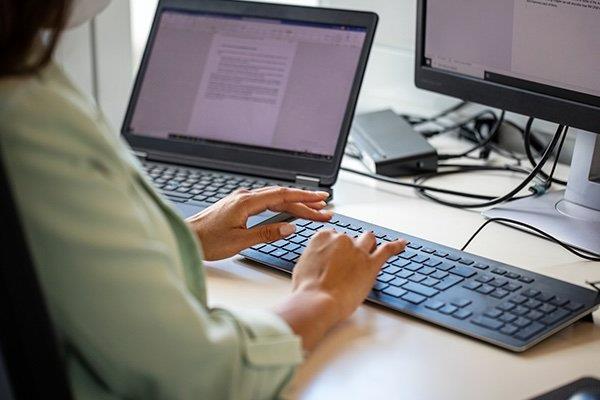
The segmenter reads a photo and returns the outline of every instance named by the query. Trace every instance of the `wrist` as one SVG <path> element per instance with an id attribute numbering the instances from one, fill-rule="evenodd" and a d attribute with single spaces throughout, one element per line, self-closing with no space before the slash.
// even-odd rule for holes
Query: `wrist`
<path id="1" fill-rule="evenodd" d="M 293 293 L 275 310 L 277 314 L 285 320 L 296 334 L 302 338 L 304 348 L 309 351 L 313 349 L 326 333 L 340 321 L 340 314 L 337 304 L 333 298 L 326 293 L 318 291 L 306 291 L 302 290 Z"/>

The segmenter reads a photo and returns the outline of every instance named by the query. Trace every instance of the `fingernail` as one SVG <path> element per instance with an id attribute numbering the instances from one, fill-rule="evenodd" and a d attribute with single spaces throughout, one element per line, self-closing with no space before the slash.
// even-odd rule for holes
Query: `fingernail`
<path id="1" fill-rule="evenodd" d="M 334 211 L 332 210 L 323 210 L 321 211 L 320 211 L 322 215 L 329 216 L 327 217 L 332 217 L 334 215 Z"/>
<path id="2" fill-rule="evenodd" d="M 329 198 L 330 194 L 327 192 L 320 191 L 318 192 L 317 192 L 320 196 L 325 198 Z"/>
<path id="3" fill-rule="evenodd" d="M 293 234 L 294 233 L 296 229 L 294 225 L 290 224 L 284 224 L 286 225 L 282 225 L 279 229 L 279 232 L 282 237 L 286 237 Z"/>

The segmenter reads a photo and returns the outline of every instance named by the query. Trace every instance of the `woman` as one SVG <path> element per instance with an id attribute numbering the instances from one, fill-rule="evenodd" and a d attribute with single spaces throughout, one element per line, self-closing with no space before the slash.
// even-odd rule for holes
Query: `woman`
<path id="1" fill-rule="evenodd" d="M 68 346 L 67 363 L 76 398 L 258 399 L 275 397 L 302 359 L 303 350 L 310 351 L 335 324 L 351 315 L 366 297 L 383 262 L 404 249 L 404 241 L 377 247 L 373 234 L 366 234 L 356 240 L 331 232 L 318 233 L 296 266 L 291 294 L 272 310 L 239 313 L 207 307 L 202 260 L 225 259 L 256 243 L 277 240 L 293 233 L 293 225 L 282 223 L 255 229 L 245 229 L 248 217 L 268 209 L 288 212 L 303 218 L 326 222 L 332 214 L 323 210 L 327 194 L 276 188 L 237 192 L 186 223 L 180 219 L 151 188 L 127 148 L 107 126 L 102 116 L 74 87 L 59 68 L 50 61 L 61 30 L 93 16 L 88 7 L 99 12 L 98 1 L 45 0 L 0 0 L 0 145 L 29 244 L 58 333 Z"/>

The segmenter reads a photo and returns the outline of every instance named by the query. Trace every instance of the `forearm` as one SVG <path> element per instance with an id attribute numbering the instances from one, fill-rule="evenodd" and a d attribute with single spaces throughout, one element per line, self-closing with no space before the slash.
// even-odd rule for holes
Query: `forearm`
<path id="1" fill-rule="evenodd" d="M 297 291 L 289 296 L 282 304 L 275 309 L 276 313 L 288 323 L 297 336 L 302 337 L 303 348 L 307 351 L 313 350 L 319 342 L 325 335 L 339 320 L 339 314 L 335 301 L 327 294 L 316 291 Z"/>

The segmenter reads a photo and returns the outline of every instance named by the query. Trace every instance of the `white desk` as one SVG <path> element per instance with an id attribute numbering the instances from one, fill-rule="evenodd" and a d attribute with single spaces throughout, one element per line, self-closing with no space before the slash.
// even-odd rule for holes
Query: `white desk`
<path id="1" fill-rule="evenodd" d="M 331 332 L 317 350 L 308 357 L 285 392 L 285 398 L 323 400 L 344 399 L 524 399 L 584 376 L 600 376 L 600 313 L 595 313 L 596 323 L 577 323 L 522 354 L 512 353 L 438 327 L 420 320 L 370 305 L 363 305 L 354 316 Z M 448 208 L 418 198 L 412 190 L 374 181 L 343 172 L 335 188 L 334 208 L 337 212 L 450 246 L 460 248 L 483 221 L 479 213 Z M 550 242 L 506 227 L 493 224 L 487 227 L 469 248 L 470 252 L 584 286 L 585 280 L 600 280 L 600 263 L 583 262 Z M 207 265 L 209 298 L 212 305 L 241 308 L 268 308 L 282 299 L 290 290 L 290 279 L 284 275 L 237 258 Z M 474 174 L 433 181 L 437 185 L 482 193 L 504 194 L 518 182 L 522 177 L 493 174 Z M 360 165 L 346 160 L 353 167 Z M 450 141 L 443 146 L 454 146 Z"/>

